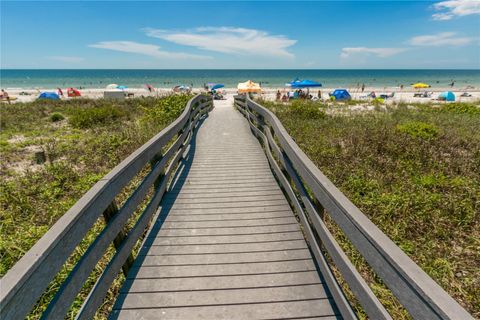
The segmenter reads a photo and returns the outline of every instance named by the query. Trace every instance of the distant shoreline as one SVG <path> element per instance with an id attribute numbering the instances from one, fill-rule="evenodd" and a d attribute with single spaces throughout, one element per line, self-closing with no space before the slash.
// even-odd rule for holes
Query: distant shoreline
<path id="1" fill-rule="evenodd" d="M 362 92 L 360 88 L 347 88 L 353 99 L 367 102 L 371 100 L 366 97 L 370 92 L 374 91 L 378 97 L 381 94 L 387 94 L 396 93 L 392 99 L 387 99 L 387 103 L 399 102 L 414 103 L 423 103 L 432 102 L 432 99 L 436 98 L 440 92 L 447 91 L 452 91 L 457 97 L 456 102 L 471 102 L 480 100 L 480 87 L 474 89 L 464 90 L 461 88 L 451 88 L 447 87 L 439 88 L 416 89 L 409 87 L 404 87 L 403 90 L 397 87 L 368 87 Z M 41 92 L 47 91 L 50 92 L 57 92 L 57 88 L 32 89 L 12 88 L 7 90 L 10 96 L 18 99 L 14 102 L 30 102 L 35 100 Z M 149 97 L 162 96 L 173 93 L 172 88 L 155 88 L 154 92 L 150 92 L 145 88 L 129 88 L 124 91 L 133 93 L 135 97 Z M 103 93 L 109 89 L 103 88 L 89 88 L 80 90 L 83 98 L 99 99 L 103 97 Z M 279 89 L 282 95 L 292 89 L 285 87 L 279 87 L 275 88 L 263 88 L 262 97 L 268 100 L 274 100 L 277 92 Z M 325 88 L 315 88 L 310 90 L 311 95 L 317 97 L 319 89 L 321 92 L 323 100 L 328 100 L 328 93 L 332 92 L 335 88 Z M 236 87 L 228 87 L 218 90 L 227 96 L 231 96 L 237 93 Z M 413 94 L 426 91 L 432 93 L 431 98 L 422 98 L 414 97 Z M 200 88 L 193 88 L 192 92 L 196 93 L 207 92 Z M 470 97 L 461 97 L 461 93 L 468 91 L 472 96 Z M 25 92 L 29 95 L 20 95 L 21 92 Z M 70 98 L 64 97 L 65 100 L 77 98 Z M 66 96 L 66 91 L 63 87 L 62 89 Z"/>
<path id="2" fill-rule="evenodd" d="M 330 88 L 338 87 L 349 88 L 357 87 L 363 84 L 368 87 L 393 87 L 403 85 L 407 87 L 413 83 L 422 82 L 430 84 L 433 88 L 446 89 L 450 83 L 455 82 L 455 88 L 480 87 L 480 69 L 317 69 L 0 69 L 1 88 L 44 89 L 62 87 L 77 87 L 81 86 L 88 89 L 103 88 L 112 83 L 140 88 L 147 84 L 157 87 L 170 88 L 176 85 L 186 85 L 200 88 L 208 82 L 221 83 L 228 87 L 235 87 L 239 83 L 250 79 L 261 84 L 265 88 L 273 88 L 284 87 L 286 83 L 298 78 L 313 80 L 322 83 L 323 87 Z"/>

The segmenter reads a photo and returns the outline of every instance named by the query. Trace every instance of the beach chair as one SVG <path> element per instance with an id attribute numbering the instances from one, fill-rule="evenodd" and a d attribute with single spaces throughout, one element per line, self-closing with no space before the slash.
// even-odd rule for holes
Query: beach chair
<path id="1" fill-rule="evenodd" d="M 390 93 L 392 94 L 381 94 L 379 97 L 386 100 L 390 98 L 393 98 L 395 94 L 395 92 Z"/>

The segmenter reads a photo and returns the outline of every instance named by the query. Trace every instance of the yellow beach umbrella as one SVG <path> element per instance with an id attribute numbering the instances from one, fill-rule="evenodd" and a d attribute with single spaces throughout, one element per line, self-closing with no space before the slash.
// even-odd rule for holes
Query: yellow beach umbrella
<path id="1" fill-rule="evenodd" d="M 247 81 L 243 83 L 239 83 L 237 86 L 238 93 L 261 93 L 261 88 L 259 84 L 254 82 L 250 80 Z"/>
<path id="2" fill-rule="evenodd" d="M 423 83 L 417 83 L 413 85 L 412 86 L 412 87 L 417 89 L 420 88 L 430 88 L 430 85 Z"/>

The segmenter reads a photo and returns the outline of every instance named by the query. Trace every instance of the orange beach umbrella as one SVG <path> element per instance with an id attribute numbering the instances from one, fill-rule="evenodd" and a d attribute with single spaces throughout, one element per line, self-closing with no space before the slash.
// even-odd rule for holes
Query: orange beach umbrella
<path id="1" fill-rule="evenodd" d="M 237 86 L 238 93 L 261 93 L 261 88 L 259 84 L 254 82 L 250 80 L 247 81 L 242 83 L 239 83 Z"/>

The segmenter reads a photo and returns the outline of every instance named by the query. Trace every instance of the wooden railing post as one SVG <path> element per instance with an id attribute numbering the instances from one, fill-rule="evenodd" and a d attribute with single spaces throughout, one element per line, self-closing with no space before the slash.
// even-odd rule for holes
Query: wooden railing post
<path id="1" fill-rule="evenodd" d="M 108 224 L 113 217 L 118 213 L 118 207 L 116 202 L 115 200 L 110 203 L 110 205 L 104 210 L 103 214 L 106 224 Z M 126 237 L 125 231 L 121 230 L 116 237 L 113 242 L 115 249 L 118 249 Z M 130 268 L 133 264 L 134 262 L 134 258 L 131 252 L 130 254 L 122 268 L 124 274 L 126 277 Z"/>

